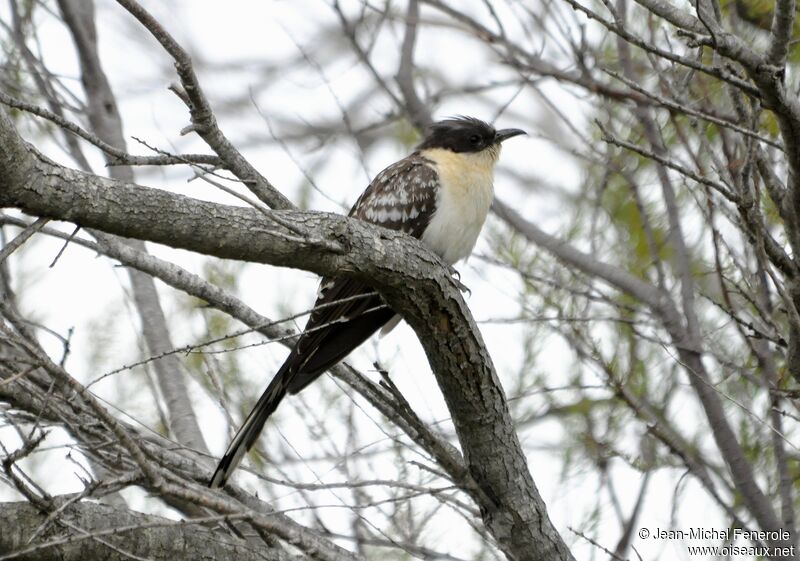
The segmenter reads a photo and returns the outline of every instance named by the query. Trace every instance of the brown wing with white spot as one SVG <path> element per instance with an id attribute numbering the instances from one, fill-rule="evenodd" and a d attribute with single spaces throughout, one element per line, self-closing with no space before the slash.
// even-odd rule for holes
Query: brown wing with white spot
<path id="1" fill-rule="evenodd" d="M 349 215 L 390 229 L 403 231 L 417 238 L 421 237 L 436 209 L 436 196 L 439 180 L 438 175 L 430 161 L 415 153 L 385 169 L 376 177 L 354 205 Z"/>
<path id="2" fill-rule="evenodd" d="M 341 360 L 392 318 L 394 314 L 371 287 L 355 279 L 326 277 L 321 280 L 318 297 L 304 331 L 287 361 L 295 364 L 295 373 L 288 387 L 290 393 L 299 392 L 324 371 Z M 394 230 L 399 230 L 419 238 L 428 224 L 435 209 L 438 175 L 429 161 L 415 153 L 390 166 L 377 175 L 349 212 L 350 216 Z"/>
<path id="3" fill-rule="evenodd" d="M 394 314 L 371 287 L 352 278 L 326 278 L 321 279 L 318 297 L 303 333 L 286 362 L 291 379 L 286 386 L 289 393 L 297 393 L 323 372 L 341 360 L 388 321 Z M 349 215 L 390 229 L 403 231 L 417 238 L 421 237 L 435 210 L 438 176 L 430 161 L 416 153 L 388 167 L 378 174 L 354 205 Z"/>
<path id="4" fill-rule="evenodd" d="M 323 372 L 340 361 L 390 320 L 395 314 L 372 288 L 362 282 L 348 278 L 322 278 L 319 294 L 303 333 L 234 438 L 220 462 L 210 482 L 211 487 L 221 487 L 257 439 L 265 423 L 287 393 L 297 393 L 318 377 Z M 438 177 L 430 162 L 417 154 L 412 155 L 387 168 L 376 177 L 351 210 L 351 216 L 420 238 L 435 211 L 436 193 Z"/>

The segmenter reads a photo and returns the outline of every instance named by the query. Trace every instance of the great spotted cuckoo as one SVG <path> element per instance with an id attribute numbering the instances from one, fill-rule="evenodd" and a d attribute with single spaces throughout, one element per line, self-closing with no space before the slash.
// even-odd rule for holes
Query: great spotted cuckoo
<path id="1" fill-rule="evenodd" d="M 496 129 L 488 123 L 469 117 L 458 117 L 437 122 L 430 127 L 423 140 L 412 154 L 388 167 L 378 174 L 352 207 L 348 216 L 407 233 L 419 239 L 450 265 L 470 255 L 486 218 L 493 198 L 493 172 L 504 140 L 525 133 L 519 129 Z M 239 430 L 221 460 L 210 483 L 210 487 L 221 487 L 257 439 L 266 421 L 287 393 L 296 394 L 341 360 L 383 326 L 386 331 L 398 322 L 399 318 L 366 283 L 346 277 L 329 277 L 321 280 L 318 296 L 303 333 Z"/>

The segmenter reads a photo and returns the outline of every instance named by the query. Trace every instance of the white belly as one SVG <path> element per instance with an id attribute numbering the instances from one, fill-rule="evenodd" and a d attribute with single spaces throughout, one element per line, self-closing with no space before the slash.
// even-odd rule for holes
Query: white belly
<path id="1" fill-rule="evenodd" d="M 422 237 L 423 241 L 447 263 L 451 265 L 471 254 L 490 209 L 493 195 L 493 167 L 497 157 L 489 157 L 482 154 L 456 154 L 449 151 L 429 150 L 423 155 L 435 162 L 441 185 L 437 198 L 436 210 Z"/>

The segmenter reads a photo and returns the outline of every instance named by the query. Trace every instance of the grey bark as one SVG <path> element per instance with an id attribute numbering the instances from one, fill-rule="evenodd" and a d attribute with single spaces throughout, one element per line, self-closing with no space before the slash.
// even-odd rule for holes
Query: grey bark
<path id="1" fill-rule="evenodd" d="M 417 332 L 448 404 L 468 469 L 479 489 L 463 489 L 477 502 L 487 528 L 510 559 L 573 559 L 548 517 L 546 509 L 534 483 L 512 423 L 506 400 L 479 332 L 458 289 L 437 257 L 410 237 L 336 215 L 291 211 L 262 212 L 205 202 L 162 191 L 70 170 L 48 161 L 20 139 L 4 112 L 0 112 L 0 144 L 7 148 L 0 156 L 0 206 L 14 206 L 32 215 L 57 218 L 117 235 L 156 242 L 215 256 L 300 268 L 324 275 L 351 275 L 373 284 Z M 289 229 L 284 224 L 295 225 L 314 235 L 299 237 L 296 228 Z"/>
<path id="2" fill-rule="evenodd" d="M 0 560 L 11 554 L 17 561 L 80 561 L 98 559 L 109 561 L 130 561 L 132 557 L 169 561 L 177 559 L 235 559 L 245 561 L 284 561 L 290 557 L 280 550 L 263 547 L 254 549 L 236 538 L 222 534 L 209 524 L 197 525 L 190 520 L 180 522 L 90 502 L 78 502 L 70 505 L 53 518 L 41 512 L 29 502 L 0 503 Z M 213 525 L 221 524 L 222 519 Z"/>

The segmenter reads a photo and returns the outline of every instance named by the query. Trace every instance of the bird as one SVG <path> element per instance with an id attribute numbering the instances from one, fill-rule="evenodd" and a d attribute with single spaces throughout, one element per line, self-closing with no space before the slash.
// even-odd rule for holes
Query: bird
<path id="1" fill-rule="evenodd" d="M 496 129 L 490 124 L 473 117 L 456 116 L 433 123 L 427 129 L 421 142 L 411 154 L 382 170 L 356 201 L 348 216 L 393 230 L 399 230 L 420 240 L 450 266 L 470 255 L 485 221 L 493 199 L 493 174 L 504 140 L 527 133 L 517 128 Z M 346 277 L 323 277 L 320 283 L 317 298 L 306 325 L 291 351 L 230 443 L 209 483 L 210 488 L 221 488 L 260 435 L 266 421 L 286 395 L 298 393 L 380 329 L 385 333 L 400 321 L 399 315 L 386 305 L 379 294 L 364 282 Z"/>

